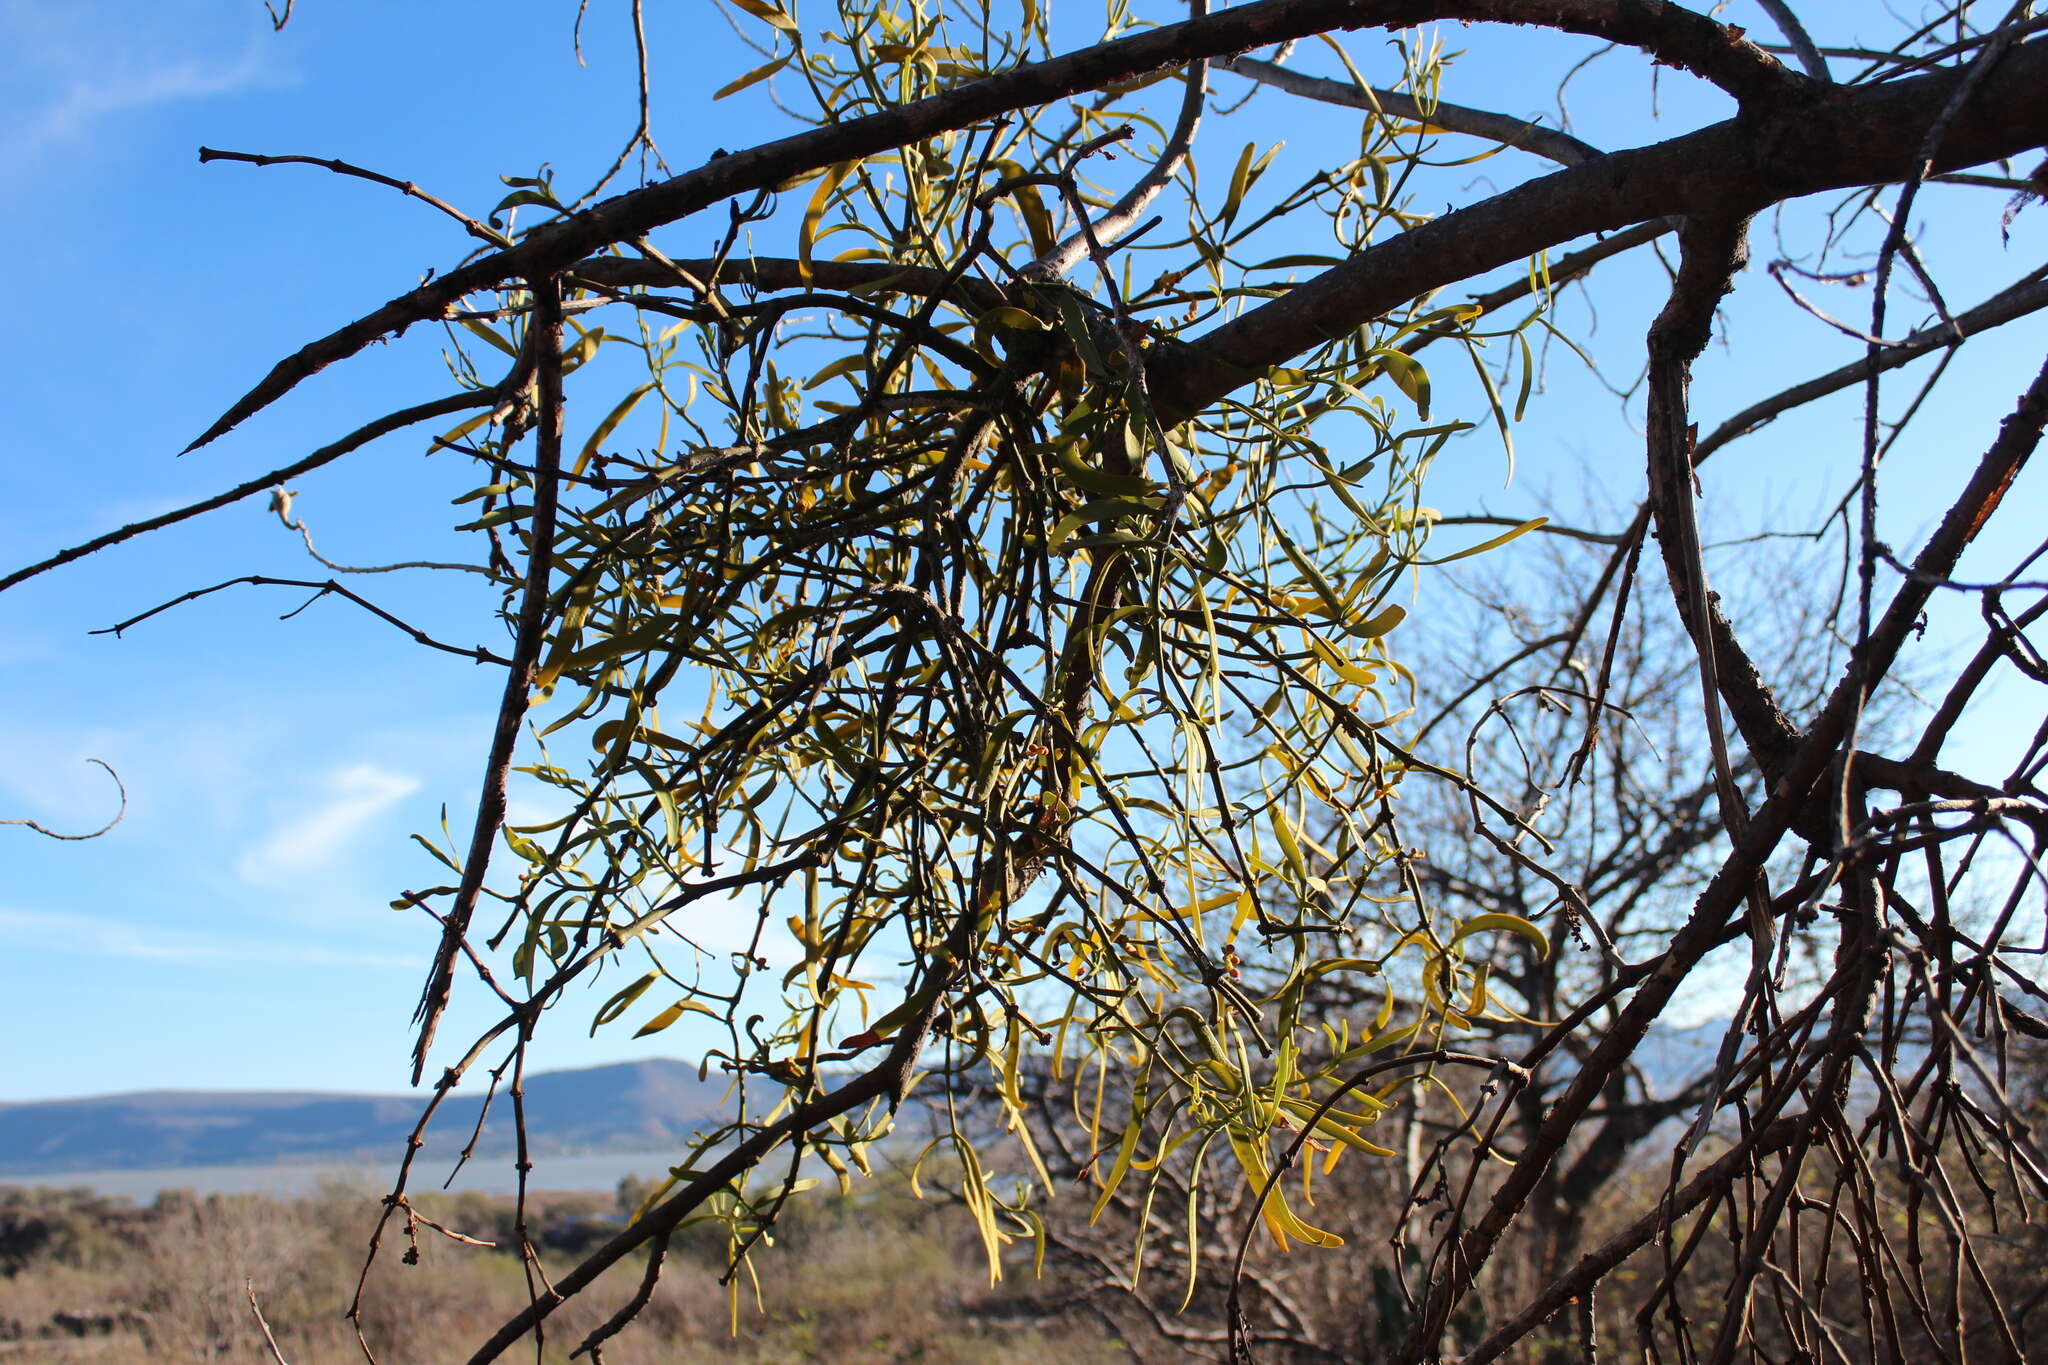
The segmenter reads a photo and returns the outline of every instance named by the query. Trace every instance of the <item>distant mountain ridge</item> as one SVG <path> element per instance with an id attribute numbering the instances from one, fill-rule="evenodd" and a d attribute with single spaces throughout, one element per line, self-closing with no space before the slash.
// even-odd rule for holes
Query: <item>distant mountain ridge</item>
<path id="1" fill-rule="evenodd" d="M 0 1103 L 0 1181 L 28 1175 L 279 1163 L 387 1163 L 394 1160 L 429 1096 L 340 1093 L 149 1091 L 65 1100 Z M 530 1150 L 535 1156 L 659 1150 L 675 1146 L 729 1107 L 728 1078 L 718 1073 L 699 1081 L 697 1065 L 668 1058 L 530 1074 L 524 1083 Z M 1653 1027 L 1637 1057 L 1659 1093 L 1668 1093 L 1711 1066 L 1727 1025 L 1713 1021 L 1692 1027 Z M 481 1092 L 451 1098 L 428 1134 L 427 1158 L 452 1161 L 476 1125 Z M 511 1101 L 501 1088 L 478 1146 L 479 1155 L 501 1156 L 514 1149 Z"/>
<path id="2" fill-rule="evenodd" d="M 304 1161 L 390 1160 L 400 1151 L 428 1096 L 336 1093 L 151 1091 L 64 1100 L 0 1103 L 0 1178 L 31 1174 Z M 531 1074 L 525 1078 L 524 1101 L 530 1148 L 535 1154 L 642 1150 L 674 1144 L 723 1110 L 727 1099 L 727 1079 L 717 1074 L 699 1081 L 697 1065 L 669 1059 L 650 1060 Z M 467 1141 L 483 1104 L 481 1093 L 451 1097 L 429 1133 L 429 1154 L 452 1155 Z M 480 1154 L 502 1154 L 514 1148 L 512 1103 L 501 1087 L 478 1147 Z"/>

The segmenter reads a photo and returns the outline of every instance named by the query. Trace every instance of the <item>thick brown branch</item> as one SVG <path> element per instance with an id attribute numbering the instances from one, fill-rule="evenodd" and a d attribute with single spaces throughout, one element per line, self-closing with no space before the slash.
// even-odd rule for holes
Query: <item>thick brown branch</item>
<path id="1" fill-rule="evenodd" d="M 449 1001 L 457 957 L 476 907 L 504 814 L 510 764 L 526 712 L 543 641 L 543 620 L 550 580 L 564 422 L 561 355 L 564 326 L 560 278 L 549 275 L 531 280 L 535 309 L 529 341 L 538 390 L 534 498 L 526 572 L 510 662 L 461 881 L 415 1018 L 421 1025 L 414 1052 L 413 1083 L 419 1083 L 441 1014 Z"/>
<path id="2" fill-rule="evenodd" d="M 1000 73 L 897 108 L 820 127 L 717 159 L 671 179 L 620 195 L 536 230 L 514 249 L 493 253 L 427 283 L 286 358 L 187 448 L 204 446 L 330 364 L 442 313 L 464 296 L 519 278 L 553 274 L 578 261 L 731 197 L 772 189 L 799 174 L 889 151 L 913 142 L 1171 66 L 1255 49 L 1327 31 L 1365 26 L 1395 28 L 1444 19 L 1541 25 L 1640 48 L 1661 62 L 1705 76 L 1746 100 L 1803 89 L 1808 83 L 1714 20 L 1661 0 L 1261 0 L 1183 23 L 1168 25 Z M 2008 62 L 2001 72 L 2001 90 L 2026 63 Z M 1622 222 L 1587 226 L 1549 239 L 1555 242 Z M 1968 128 L 1951 145 L 1974 146 Z"/>
<path id="3" fill-rule="evenodd" d="M 1869 88 L 1829 87 L 1827 95 L 1726 122 L 1665 142 L 1610 155 L 1540 178 L 1361 251 L 1338 266 L 1150 364 L 1154 402 L 1169 420 L 1184 417 L 1323 341 L 1341 338 L 1423 294 L 1522 260 L 1574 238 L 1676 215 L 1738 216 L 1802 194 L 1901 179 L 1914 169 L 1917 135 L 1942 113 L 1960 77 L 1951 71 Z M 1943 143 L 1939 168 L 1955 168 L 2026 151 L 2048 138 L 2048 41 L 2013 50 L 1982 85 Z"/>
<path id="4" fill-rule="evenodd" d="M 1691 363 L 1706 346 L 1716 308 L 1746 258 L 1746 220 L 1714 219 L 1689 222 L 1681 232 L 1682 264 L 1670 299 L 1651 329 L 1649 339 L 1648 456 L 1650 507 L 1680 618 L 1693 640 L 1702 677 L 1704 712 L 1723 817 L 1732 837 L 1739 838 L 1744 814 L 1723 737 L 1719 706 L 1725 698 L 1758 766 L 1769 775 L 1781 765 L 1797 734 L 1764 686 L 1760 673 L 1722 616 L 1708 585 L 1696 516 L 1689 400 Z"/>

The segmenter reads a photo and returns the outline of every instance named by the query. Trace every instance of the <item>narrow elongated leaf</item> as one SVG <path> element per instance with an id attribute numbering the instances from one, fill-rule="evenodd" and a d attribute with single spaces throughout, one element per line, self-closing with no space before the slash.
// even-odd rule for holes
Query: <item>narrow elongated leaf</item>
<path id="1" fill-rule="evenodd" d="M 798 238 L 799 272 L 807 287 L 812 280 L 812 261 L 819 224 L 842 184 L 858 163 L 854 161 L 835 163 L 823 174 L 807 206 L 801 221 Z"/>
<path id="2" fill-rule="evenodd" d="M 716 1011 L 698 1001 L 682 998 L 647 1021 L 633 1036 L 637 1038 L 648 1036 L 666 1029 L 687 1013 L 700 1013 L 716 1018 Z"/>
<path id="3" fill-rule="evenodd" d="M 1527 533 L 1548 524 L 1548 517 L 1537 517 L 1475 545 L 1441 558 L 1418 561 L 1421 565 L 1430 566 L 1446 564 L 1481 554 L 1509 543 Z"/>
<path id="4" fill-rule="evenodd" d="M 755 68 L 718 89 L 710 98 L 718 100 L 745 89 L 775 74 L 788 64 L 796 53 L 792 52 Z"/>

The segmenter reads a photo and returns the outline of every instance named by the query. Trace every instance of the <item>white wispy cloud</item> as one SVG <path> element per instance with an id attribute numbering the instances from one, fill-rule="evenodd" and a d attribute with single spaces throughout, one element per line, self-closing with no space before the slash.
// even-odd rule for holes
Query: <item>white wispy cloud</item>
<path id="1" fill-rule="evenodd" d="M 167 104 L 289 84 L 292 77 L 278 62 L 275 44 L 264 44 L 268 25 L 237 25 L 247 36 L 231 53 L 207 48 L 205 35 L 218 17 L 206 6 L 170 3 L 138 16 L 133 6 L 86 3 L 56 6 L 15 1 L 0 6 L 0 78 L 11 89 L 5 134 L 0 134 L 0 156 L 14 160 L 77 144 L 112 116 Z"/>
<path id="2" fill-rule="evenodd" d="M 321 783 L 322 791 L 310 808 L 290 817 L 241 854 L 235 867 L 244 881 L 263 886 L 288 886 L 333 864 L 350 844 L 385 812 L 420 788 L 418 779 L 368 763 L 358 763 L 330 772 Z"/>
<path id="3" fill-rule="evenodd" d="M 75 78 L 14 133 L 27 148 L 84 135 L 100 120 L 115 113 L 176 100 L 208 97 L 248 89 L 265 83 L 267 66 L 260 53 L 252 47 L 228 64 L 200 58 L 186 58 L 152 68 L 131 66 L 127 71 L 99 71 L 88 77 Z"/>
<path id="4" fill-rule="evenodd" d="M 104 916 L 0 907 L 0 933 L 16 952 L 68 953 L 171 964 L 222 964 L 268 962 L 341 967 L 413 968 L 418 964 L 409 955 L 330 949 L 312 945 L 231 938 L 135 924 Z"/>

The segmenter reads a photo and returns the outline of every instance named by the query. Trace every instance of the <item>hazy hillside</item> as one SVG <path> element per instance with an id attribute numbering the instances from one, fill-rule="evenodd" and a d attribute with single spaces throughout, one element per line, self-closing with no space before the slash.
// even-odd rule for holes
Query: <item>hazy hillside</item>
<path id="1" fill-rule="evenodd" d="M 397 1153 L 426 1096 L 321 1093 L 160 1091 L 63 1100 L 0 1104 L 0 1176 L 293 1161 L 385 1160 Z M 726 1107 L 726 1078 L 717 1073 L 700 1082 L 695 1064 L 656 1059 L 582 1069 L 535 1073 L 527 1078 L 525 1100 L 531 1145 L 537 1155 L 571 1152 L 636 1151 L 669 1147 Z M 1639 1058 L 1660 1092 L 1672 1090 L 1711 1065 L 1725 1026 L 1717 1023 L 1682 1029 L 1654 1029 Z M 469 1136 L 481 1103 L 480 1095 L 452 1099 L 430 1135 L 429 1153 L 451 1156 Z M 510 1103 L 501 1092 L 478 1150 L 488 1155 L 512 1148 Z"/>
<path id="2" fill-rule="evenodd" d="M 320 1093 L 162 1091 L 0 1105 L 0 1177 L 33 1173 L 390 1156 L 415 1122 L 426 1097 Z M 695 1064 L 657 1060 L 534 1074 L 526 1079 L 525 1104 L 530 1142 L 537 1153 L 634 1149 L 660 1146 L 684 1137 L 719 1108 L 727 1092 L 723 1076 L 699 1081 Z M 457 1148 L 475 1125 L 481 1094 L 452 1099 L 435 1125 L 437 1151 Z M 512 1145 L 510 1101 L 501 1093 L 491 1112 L 480 1150 L 500 1153 Z"/>

